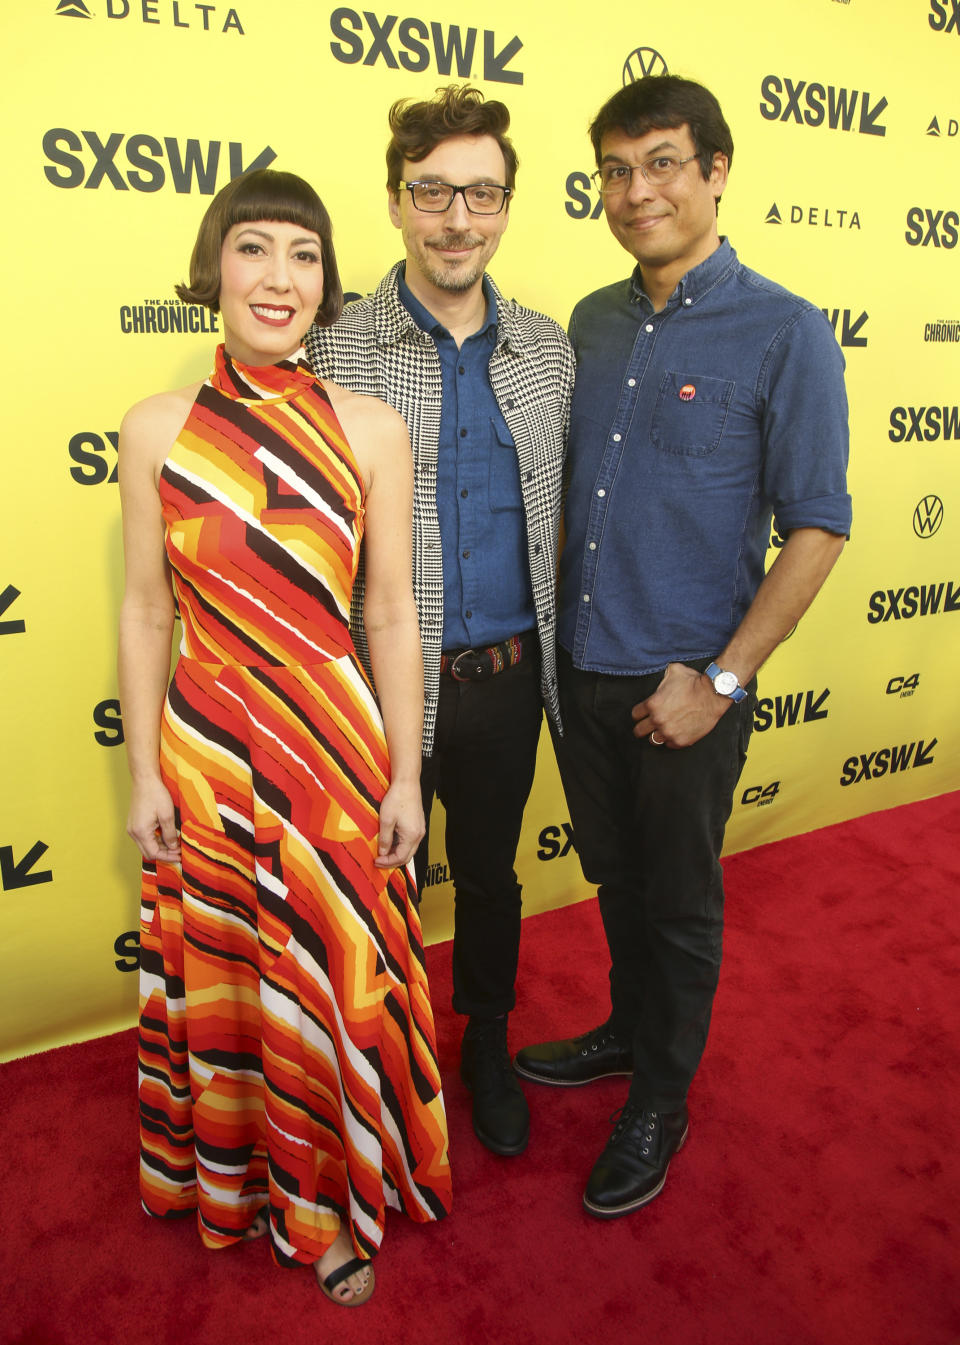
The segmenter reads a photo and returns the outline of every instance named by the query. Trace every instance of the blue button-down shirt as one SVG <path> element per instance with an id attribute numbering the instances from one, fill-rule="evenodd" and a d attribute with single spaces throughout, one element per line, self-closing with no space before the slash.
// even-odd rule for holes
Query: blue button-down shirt
<path id="1" fill-rule="evenodd" d="M 437 483 L 437 506 L 441 537 L 444 594 L 443 649 L 490 646 L 536 625 L 527 554 L 527 540 L 518 462 L 514 441 L 496 401 L 489 379 L 489 362 L 497 340 L 496 302 L 485 276 L 483 283 L 487 307 L 485 324 L 459 347 L 447 329 L 414 297 L 402 275 L 398 278 L 398 296 L 413 319 L 435 342 L 441 366 L 442 400 Z"/>
<path id="2" fill-rule="evenodd" d="M 821 311 L 740 264 L 726 239 L 710 257 L 685 275 L 663 310 L 657 314 L 642 289 L 639 266 L 630 279 L 597 291 L 576 305 L 569 332 L 578 358 L 568 457 L 570 476 L 565 508 L 566 544 L 561 558 L 558 639 L 581 669 L 638 675 L 658 670 L 669 662 L 716 657 L 741 621 L 763 578 L 772 517 L 781 536 L 806 525 L 847 535 L 852 511 L 845 483 L 848 442 L 843 356 Z"/>

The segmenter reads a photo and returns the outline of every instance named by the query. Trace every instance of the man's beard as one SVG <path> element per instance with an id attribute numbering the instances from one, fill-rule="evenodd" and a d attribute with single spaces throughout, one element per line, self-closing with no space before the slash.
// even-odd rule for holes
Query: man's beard
<path id="1" fill-rule="evenodd" d="M 448 234 L 431 241 L 431 247 L 424 247 L 424 272 L 427 279 L 439 289 L 454 293 L 466 291 L 472 287 L 484 272 L 485 259 L 482 255 L 485 240 L 475 235 Z M 458 269 L 454 269 L 432 259 L 431 253 L 434 249 L 455 248 L 464 246 L 475 248 L 479 251 L 470 258 L 470 262 L 455 264 Z"/>

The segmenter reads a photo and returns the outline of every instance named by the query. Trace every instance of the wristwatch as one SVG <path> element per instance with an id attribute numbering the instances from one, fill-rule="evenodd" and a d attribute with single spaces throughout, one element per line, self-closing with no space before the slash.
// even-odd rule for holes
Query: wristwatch
<path id="1" fill-rule="evenodd" d="M 721 669 L 715 662 L 711 662 L 705 670 L 705 675 L 712 680 L 716 694 L 728 697 L 737 704 L 746 698 L 747 693 L 740 684 L 736 674 L 729 670 Z"/>

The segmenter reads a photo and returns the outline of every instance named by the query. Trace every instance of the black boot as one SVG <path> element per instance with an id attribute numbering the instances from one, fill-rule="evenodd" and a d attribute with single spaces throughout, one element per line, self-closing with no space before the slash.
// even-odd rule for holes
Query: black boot
<path id="1" fill-rule="evenodd" d="M 591 1172 L 583 1199 L 585 1207 L 598 1218 L 610 1218 L 629 1213 L 650 1201 L 662 1190 L 672 1158 L 685 1142 L 688 1131 L 688 1115 L 686 1105 L 676 1112 L 665 1113 L 639 1108 L 629 1103 L 613 1119 L 615 1123 L 610 1139 Z"/>
<path id="2" fill-rule="evenodd" d="M 473 1095 L 472 1121 L 476 1137 L 492 1152 L 502 1155 L 518 1155 L 527 1147 L 529 1135 L 529 1110 L 507 1052 L 507 1015 L 494 1019 L 470 1018 L 464 1034 L 461 1051 L 461 1078 Z"/>

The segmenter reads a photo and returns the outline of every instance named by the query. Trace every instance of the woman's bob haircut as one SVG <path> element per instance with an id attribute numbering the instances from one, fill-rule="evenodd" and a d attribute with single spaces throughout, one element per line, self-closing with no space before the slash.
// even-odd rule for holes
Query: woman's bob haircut
<path id="1" fill-rule="evenodd" d="M 330 326 L 341 315 L 343 295 L 332 239 L 332 225 L 327 211 L 318 195 L 306 181 L 292 173 L 262 169 L 241 175 L 222 188 L 214 198 L 203 217 L 191 258 L 189 285 L 177 284 L 176 293 L 184 302 L 206 306 L 213 312 L 219 311 L 220 265 L 223 242 L 231 226 L 263 220 L 291 223 L 317 234 L 320 239 L 324 286 L 322 302 L 313 321 L 319 326 Z"/>

